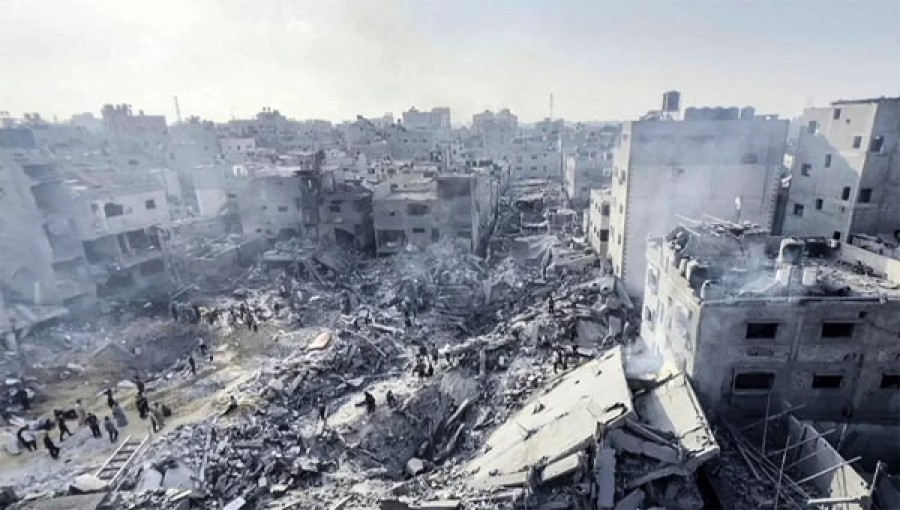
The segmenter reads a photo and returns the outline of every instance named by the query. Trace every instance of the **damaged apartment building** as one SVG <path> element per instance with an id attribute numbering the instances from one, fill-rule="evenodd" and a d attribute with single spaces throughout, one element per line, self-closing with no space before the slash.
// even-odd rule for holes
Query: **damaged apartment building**
<path id="1" fill-rule="evenodd" d="M 810 419 L 895 424 L 900 413 L 900 343 L 896 342 L 900 329 L 900 262 L 826 237 L 774 237 L 745 223 L 703 223 L 675 228 L 665 237 L 651 239 L 647 252 L 648 265 L 643 307 L 642 337 L 686 372 L 708 410 L 761 414 L 773 395 L 803 406 L 796 414 Z"/>
<path id="2" fill-rule="evenodd" d="M 377 185 L 373 199 L 375 237 L 377 255 L 382 256 L 402 252 L 409 244 L 422 248 L 430 244 L 449 239 L 468 250 L 477 253 L 483 253 L 495 219 L 500 189 L 500 180 L 494 173 L 481 169 L 466 173 L 453 173 L 430 176 L 418 175 L 402 175 Z"/>
<path id="3" fill-rule="evenodd" d="M 701 218 L 705 215 L 730 221 L 749 221 L 768 228 L 774 218 L 777 188 L 782 169 L 788 122 L 767 116 L 754 116 L 751 109 L 723 108 L 691 109 L 686 112 L 684 120 L 646 120 L 624 123 L 614 152 L 609 235 L 609 254 L 615 275 L 624 280 L 628 293 L 637 297 L 642 293 L 646 264 L 645 255 L 647 238 L 661 236 L 678 225 L 680 218 Z"/>

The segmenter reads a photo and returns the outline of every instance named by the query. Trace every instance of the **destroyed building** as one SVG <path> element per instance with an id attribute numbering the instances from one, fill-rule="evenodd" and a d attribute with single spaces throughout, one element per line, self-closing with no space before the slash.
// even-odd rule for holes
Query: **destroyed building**
<path id="1" fill-rule="evenodd" d="M 698 218 L 708 215 L 726 220 L 750 221 L 769 228 L 774 215 L 776 188 L 783 160 L 788 122 L 783 120 L 738 120 L 637 121 L 624 123 L 614 155 L 609 252 L 615 274 L 624 280 L 630 294 L 637 297 L 642 293 L 645 267 L 646 238 L 664 235 L 678 224 L 679 217 Z"/>
<path id="2" fill-rule="evenodd" d="M 897 230 L 900 225 L 900 203 L 897 199 L 900 188 L 892 177 L 900 170 L 896 134 L 900 128 L 900 97 L 834 101 L 830 107 L 807 108 L 800 120 L 800 127 L 783 230 L 784 234 L 823 236 L 848 242 L 854 234 L 881 235 L 892 244 L 897 244 Z"/>
<path id="3" fill-rule="evenodd" d="M 764 231 L 745 224 L 701 224 L 676 228 L 667 237 L 651 239 L 647 252 L 648 266 L 643 308 L 642 335 L 651 346 L 668 356 L 687 373 L 704 403 L 710 408 L 759 412 L 774 391 L 786 400 L 805 404 L 799 415 L 818 419 L 896 422 L 900 409 L 898 401 L 900 346 L 896 339 L 900 330 L 900 290 L 895 279 L 900 262 L 825 238 L 772 238 Z"/>
<path id="4" fill-rule="evenodd" d="M 365 252 L 370 252 L 374 248 L 375 240 L 373 217 L 373 196 L 371 191 L 357 183 L 349 182 L 327 182 L 320 201 L 318 219 L 319 241 Z"/>
<path id="5" fill-rule="evenodd" d="M 476 171 L 471 173 L 444 174 L 432 177 L 410 175 L 384 182 L 376 187 L 373 200 L 376 241 L 376 251 L 379 256 L 400 252 L 409 244 L 421 247 L 447 239 L 470 251 L 478 253 L 485 249 L 491 226 L 496 216 L 496 209 L 499 198 L 499 180 L 488 172 Z"/>
<path id="6" fill-rule="evenodd" d="M 260 234 L 271 240 L 298 237 L 317 240 L 320 185 L 320 173 L 307 167 L 266 166 L 262 167 L 248 166 L 247 184 L 237 192 L 240 218 L 243 232 L 247 234 Z"/>
<path id="7" fill-rule="evenodd" d="M 594 148 L 579 151 L 566 157 L 566 163 L 564 179 L 566 193 L 572 207 L 578 210 L 586 208 L 590 200 L 591 189 L 608 188 L 611 182 L 612 158 L 610 153 Z"/>

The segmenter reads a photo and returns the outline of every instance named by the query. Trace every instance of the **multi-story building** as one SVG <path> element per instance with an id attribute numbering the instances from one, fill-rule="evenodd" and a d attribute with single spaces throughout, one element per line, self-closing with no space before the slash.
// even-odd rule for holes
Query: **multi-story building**
<path id="1" fill-rule="evenodd" d="M 138 177 L 131 173 L 98 170 L 89 174 L 85 173 L 71 186 L 77 200 L 75 215 L 85 255 L 100 296 L 129 298 L 135 296 L 147 296 L 168 291 L 172 283 L 167 270 L 167 258 L 164 242 L 160 235 L 162 228 L 168 226 L 171 219 L 164 175 L 156 173 Z"/>
<path id="2" fill-rule="evenodd" d="M 591 198 L 592 189 L 608 188 L 611 181 L 612 158 L 610 153 L 603 151 L 594 151 L 582 150 L 566 157 L 566 166 L 564 180 L 566 194 L 573 208 L 581 209 L 587 206 Z"/>
<path id="3" fill-rule="evenodd" d="M 376 187 L 373 198 L 374 222 L 377 255 L 382 256 L 400 252 L 408 245 L 422 247 L 447 239 L 472 252 L 482 253 L 486 246 L 491 224 L 496 217 L 496 209 L 499 198 L 499 181 L 492 173 L 480 170 L 467 173 L 445 174 L 430 178 L 419 176 L 404 175 L 383 183 Z"/>
<path id="4" fill-rule="evenodd" d="M 611 190 L 608 188 L 590 190 L 590 200 L 588 208 L 583 218 L 584 226 L 584 231 L 588 242 L 600 259 L 605 259 L 608 251 L 610 214 L 611 204 Z"/>
<path id="5" fill-rule="evenodd" d="M 323 184 L 321 204 L 319 206 L 319 218 L 318 231 L 320 241 L 333 244 L 341 247 L 364 251 L 373 251 L 375 240 L 373 217 L 373 207 L 372 192 L 358 184 L 351 182 L 336 182 Z"/>
<path id="6" fill-rule="evenodd" d="M 518 133 L 518 117 L 511 113 L 509 109 L 502 109 L 496 114 L 490 111 L 486 111 L 482 113 L 473 115 L 472 130 L 481 140 L 483 147 L 498 147 L 509 143 Z"/>
<path id="7" fill-rule="evenodd" d="M 561 181 L 561 153 L 559 143 L 536 139 L 526 139 L 518 138 L 504 148 L 502 152 L 504 156 L 512 164 L 511 175 L 513 182 L 530 180 Z"/>
<path id="8" fill-rule="evenodd" d="M 842 421 L 851 417 L 859 421 L 896 423 L 900 412 L 900 342 L 896 341 L 900 325 L 900 261 L 821 237 L 805 238 L 773 238 L 764 231 L 733 223 L 680 226 L 664 237 L 652 239 L 646 251 L 648 263 L 643 308 L 642 336 L 653 349 L 665 354 L 686 373 L 707 408 L 762 414 L 770 401 L 803 404 L 797 413 L 813 419 Z"/>
<path id="9" fill-rule="evenodd" d="M 614 273 L 624 280 L 628 293 L 638 298 L 644 289 L 643 283 L 646 266 L 646 243 L 648 238 L 663 235 L 685 218 L 700 219 L 707 215 L 721 219 L 747 221 L 770 228 L 774 213 L 777 184 L 781 172 L 788 122 L 762 118 L 752 120 L 640 121 L 625 123 L 614 151 L 609 252 Z"/>
<path id="10" fill-rule="evenodd" d="M 237 191 L 240 218 L 243 233 L 248 235 L 259 234 L 270 240 L 298 237 L 313 240 L 317 239 L 320 185 L 320 173 L 308 167 L 253 167 L 247 167 L 246 184 L 241 186 Z"/>
<path id="11" fill-rule="evenodd" d="M 408 129 L 417 130 L 449 130 L 452 128 L 451 123 L 451 116 L 450 109 L 446 107 L 435 107 L 430 112 L 426 111 L 420 111 L 413 107 L 409 110 L 402 113 L 402 118 L 403 126 Z"/>
<path id="12" fill-rule="evenodd" d="M 127 155 L 142 154 L 154 160 L 155 164 L 164 163 L 168 154 L 169 134 L 165 116 L 159 115 L 145 115 L 142 110 L 136 115 L 132 113 L 131 105 L 124 104 L 116 105 L 106 104 L 101 111 L 105 130 L 115 148 L 119 153 Z"/>
<path id="13" fill-rule="evenodd" d="M 222 156 L 228 161 L 236 162 L 247 161 L 250 155 L 256 151 L 256 140 L 251 137 L 244 137 L 240 138 L 219 138 Z"/>
<path id="14" fill-rule="evenodd" d="M 850 101 L 835 101 L 831 107 L 806 109 L 802 117 L 783 228 L 785 234 L 818 235 L 848 242 L 853 234 L 887 235 L 892 240 L 900 228 L 900 156 L 900 98 L 880 98 Z"/>

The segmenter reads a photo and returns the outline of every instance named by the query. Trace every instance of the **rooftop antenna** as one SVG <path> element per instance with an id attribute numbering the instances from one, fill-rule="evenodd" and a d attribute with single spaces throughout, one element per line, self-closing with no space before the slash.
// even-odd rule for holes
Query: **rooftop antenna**
<path id="1" fill-rule="evenodd" d="M 177 96 L 173 96 L 176 113 L 176 118 L 179 125 L 182 121 L 182 120 L 179 103 Z"/>

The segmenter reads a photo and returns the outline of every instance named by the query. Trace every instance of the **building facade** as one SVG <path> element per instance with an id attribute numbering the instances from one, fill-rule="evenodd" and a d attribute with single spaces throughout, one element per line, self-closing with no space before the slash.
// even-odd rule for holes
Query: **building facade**
<path id="1" fill-rule="evenodd" d="M 578 210 L 587 207 L 590 201 L 592 189 L 608 188 L 611 182 L 612 157 L 603 151 L 585 151 L 566 156 L 566 164 L 564 180 L 566 194 L 572 207 Z"/>
<path id="2" fill-rule="evenodd" d="M 761 230 L 752 230 L 734 223 L 675 228 L 667 237 L 653 239 L 647 249 L 648 265 L 643 307 L 642 336 L 653 349 L 664 354 L 688 374 L 702 401 L 711 409 L 753 413 L 763 412 L 770 397 L 805 405 L 798 413 L 807 418 L 839 421 L 851 418 L 862 421 L 895 423 L 900 412 L 900 344 L 900 295 L 891 279 L 900 276 L 900 262 L 847 245 L 830 244 L 826 238 L 772 238 Z M 850 269 L 861 262 L 872 269 L 870 276 Z"/>
<path id="3" fill-rule="evenodd" d="M 867 100 L 834 102 L 831 107 L 806 109 L 802 117 L 783 228 L 785 234 L 826 236 L 838 240 L 849 241 L 852 234 L 886 235 L 892 239 L 900 228 L 900 159 L 900 98 L 882 98 Z"/>
<path id="4" fill-rule="evenodd" d="M 592 189 L 590 192 L 590 198 L 589 205 L 583 219 L 584 223 L 584 230 L 587 241 L 601 260 L 606 258 L 608 254 L 609 233 L 609 229 L 611 205 L 611 192 L 609 188 L 602 189 Z"/>
<path id="5" fill-rule="evenodd" d="M 637 121 L 624 124 L 613 158 L 610 239 L 609 251 L 614 273 L 624 280 L 628 293 L 638 298 L 644 289 L 646 243 L 648 238 L 663 235 L 680 222 L 680 218 L 702 219 L 706 215 L 727 220 L 749 221 L 769 228 L 773 219 L 778 179 L 781 171 L 788 121 L 758 119 L 730 121 Z"/>

